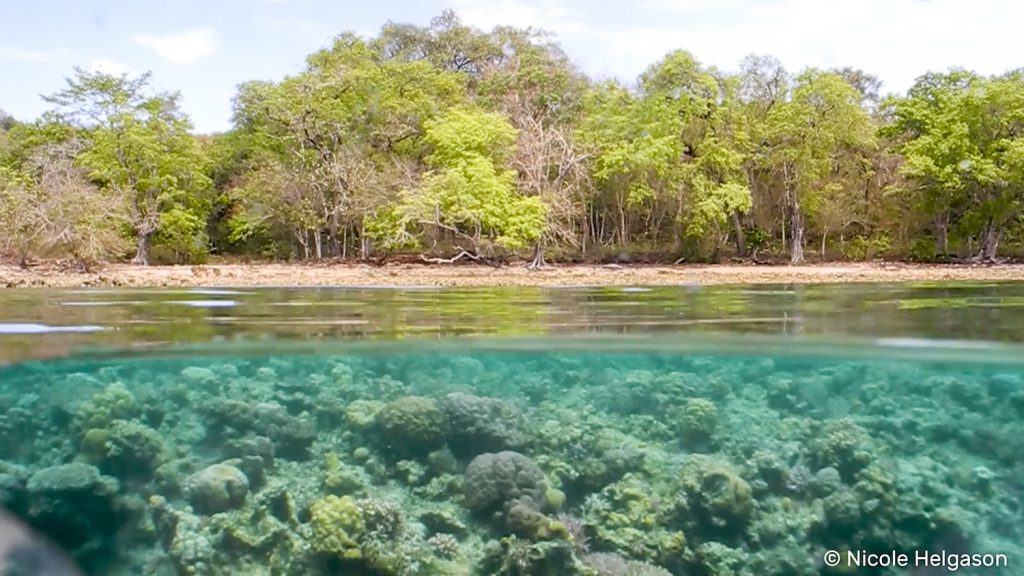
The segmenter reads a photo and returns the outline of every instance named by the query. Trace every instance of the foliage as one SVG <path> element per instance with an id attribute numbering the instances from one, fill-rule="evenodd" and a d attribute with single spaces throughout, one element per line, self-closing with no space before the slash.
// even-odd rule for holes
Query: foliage
<path id="1" fill-rule="evenodd" d="M 861 235 L 857 235 L 842 246 L 842 254 L 844 258 L 854 260 L 871 260 L 879 258 L 885 255 L 891 250 L 892 246 L 891 238 L 886 235 L 880 235 L 875 237 L 867 238 Z"/>
<path id="2" fill-rule="evenodd" d="M 790 261 L 797 262 L 803 261 L 804 222 L 809 213 L 813 213 L 828 197 L 843 190 L 843 183 L 834 180 L 836 166 L 840 159 L 873 146 L 873 126 L 867 113 L 861 105 L 861 94 L 838 74 L 813 70 L 809 70 L 797 77 L 790 99 L 773 108 L 767 115 L 769 146 L 767 152 L 768 161 L 774 172 L 781 177 L 791 229 Z"/>
<path id="3" fill-rule="evenodd" d="M 907 190 L 922 210 L 933 217 L 942 245 L 938 250 L 945 252 L 946 237 L 951 228 L 966 236 L 978 239 L 978 258 L 993 259 L 1001 237 L 1008 227 L 1019 226 L 1024 200 L 1024 73 L 1016 71 L 992 78 L 984 78 L 964 70 L 953 70 L 944 74 L 928 74 L 919 78 L 906 97 L 891 100 L 887 103 L 893 122 L 885 131 L 897 137 L 896 146 L 906 159 L 901 172 L 915 185 Z"/>
<path id="4" fill-rule="evenodd" d="M 471 109 L 456 109 L 441 118 L 427 123 L 426 140 L 433 150 L 426 160 L 433 170 L 425 174 L 419 186 L 405 193 L 400 209 L 405 221 L 446 230 L 471 243 L 472 251 L 478 252 L 482 240 L 490 240 L 502 248 L 519 249 L 538 239 L 543 232 L 545 207 L 538 197 L 520 197 L 515 190 L 516 174 L 506 167 L 518 132 L 500 115 Z"/>
<path id="5" fill-rule="evenodd" d="M 232 130 L 209 137 L 194 136 L 176 93 L 153 93 L 149 74 L 134 76 L 75 70 L 65 89 L 44 98 L 55 107 L 35 123 L 24 124 L 0 112 L 2 251 L 20 261 L 64 252 L 98 260 L 123 257 L 121 238 L 134 240 L 137 261 L 200 262 L 211 254 L 310 259 L 333 257 L 381 258 L 399 252 L 480 258 L 532 255 L 530 267 L 542 267 L 547 253 L 572 262 L 643 253 L 650 259 L 716 260 L 729 245 L 737 257 L 805 259 L 805 249 L 857 259 L 883 257 L 929 260 L 969 257 L 986 260 L 1024 249 L 1024 72 L 1016 70 L 989 77 L 961 69 L 923 74 L 906 94 L 881 98 L 879 78 L 850 67 L 790 73 L 772 56 L 748 56 L 734 74 L 703 65 L 685 50 L 673 50 L 647 68 L 634 83 L 590 81 L 544 31 L 503 26 L 480 31 L 447 10 L 424 26 L 389 22 L 372 38 L 342 32 L 288 77 L 242 83 L 235 97 Z M 48 180 L 64 190 L 57 195 L 41 184 L 45 170 L 38 155 L 58 148 L 62 159 Z M 50 217 L 75 226 L 43 225 Z"/>
<path id="6" fill-rule="evenodd" d="M 149 247 L 152 236 L 161 231 L 165 222 L 182 223 L 182 218 L 165 219 L 163 215 L 174 210 L 192 210 L 194 218 L 205 218 L 206 205 L 202 195 L 210 186 L 205 159 L 194 137 L 189 132 L 192 126 L 178 108 L 179 94 L 148 95 L 149 74 L 133 78 L 76 68 L 74 77 L 67 80 L 68 88 L 43 98 L 57 107 L 57 117 L 78 129 L 87 144 L 76 157 L 76 162 L 88 171 L 89 178 L 111 193 L 125 199 L 137 242 L 136 263 L 147 264 L 149 260 Z M 167 230 L 168 237 L 179 237 L 190 230 Z"/>
<path id="7" fill-rule="evenodd" d="M 126 247 L 119 230 L 128 222 L 125 206 L 121 198 L 88 182 L 83 171 L 73 165 L 74 153 L 80 146 L 79 141 L 70 141 L 40 145 L 32 148 L 21 170 L 0 166 L 0 253 L 10 254 L 23 266 L 33 257 L 69 257 L 83 267 L 114 257 L 119 257 Z"/>

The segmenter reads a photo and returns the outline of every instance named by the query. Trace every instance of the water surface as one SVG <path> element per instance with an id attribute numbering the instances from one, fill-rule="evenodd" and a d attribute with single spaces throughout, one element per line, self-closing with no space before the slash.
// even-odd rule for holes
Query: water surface
<path id="1" fill-rule="evenodd" d="M 294 339 L 439 337 L 470 334 L 515 336 L 591 332 L 639 333 L 701 331 L 790 335 L 824 335 L 1004 341 L 1024 342 L 1024 283 L 914 283 L 910 284 L 877 284 L 730 286 L 450 289 L 291 288 L 269 289 L 95 289 L 73 290 L 14 289 L 0 291 L 0 362 L 32 357 L 62 355 L 83 346 L 114 345 L 135 346 L 230 339 Z"/>

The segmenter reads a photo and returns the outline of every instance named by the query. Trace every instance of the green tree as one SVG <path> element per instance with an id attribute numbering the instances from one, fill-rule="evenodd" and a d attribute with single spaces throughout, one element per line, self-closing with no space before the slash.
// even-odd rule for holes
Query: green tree
<path id="1" fill-rule="evenodd" d="M 543 33 L 500 26 L 491 35 L 503 47 L 502 56 L 484 71 L 479 83 L 477 100 L 483 107 L 501 112 L 519 132 L 512 163 L 517 173 L 517 187 L 521 195 L 539 198 L 544 205 L 546 217 L 545 232 L 535 243 L 533 256 L 528 266 L 536 270 L 545 264 L 545 246 L 551 244 L 586 249 L 586 231 L 581 235 L 576 232 L 576 224 L 585 220 L 583 216 L 591 185 L 587 163 L 588 155 L 575 138 L 574 131 L 580 118 L 582 99 L 587 86 L 586 78 L 574 67 L 564 52 Z"/>
<path id="2" fill-rule="evenodd" d="M 720 227 L 739 213 L 749 211 L 751 204 L 750 192 L 742 169 L 746 144 L 737 109 L 735 81 L 717 77 L 716 71 L 704 69 L 688 52 L 676 50 L 651 67 L 641 76 L 639 93 L 635 94 L 615 84 L 600 85 L 588 95 L 581 131 L 583 142 L 593 150 L 593 178 L 617 214 L 617 241 L 624 245 L 633 240 L 632 229 L 640 229 L 650 243 L 671 242 L 672 250 L 679 250 L 684 238 L 700 240 L 711 234 L 717 252 Z"/>
<path id="3" fill-rule="evenodd" d="M 713 251 L 717 256 L 722 229 L 729 220 L 733 221 L 738 250 L 742 255 L 743 235 L 738 224 L 740 215 L 750 210 L 752 203 L 751 193 L 742 167 L 749 147 L 737 105 L 738 80 L 704 68 L 687 52 L 677 51 L 669 54 L 641 76 L 641 87 L 646 98 L 665 102 L 672 115 L 682 120 L 677 138 L 681 145 L 677 161 L 677 196 L 674 200 L 676 213 L 674 221 L 679 228 L 673 234 L 673 242 L 678 245 L 680 234 L 693 239 L 703 239 L 710 235 Z"/>
<path id="4" fill-rule="evenodd" d="M 411 181 L 407 164 L 422 153 L 423 122 L 460 101 L 464 90 L 459 75 L 438 70 L 425 61 L 383 60 L 375 47 L 350 34 L 342 34 L 330 48 L 310 55 L 305 70 L 278 83 L 255 82 L 243 85 L 236 100 L 236 130 L 252 148 L 250 163 L 252 170 L 236 192 L 244 211 L 235 221 L 236 239 L 266 226 L 289 229 L 303 256 L 346 255 L 348 230 L 361 239 L 361 256 L 367 257 L 370 246 L 364 231 L 365 219 L 396 200 L 398 191 Z"/>
<path id="5" fill-rule="evenodd" d="M 460 253 L 475 258 L 483 256 L 494 247 L 512 250 L 521 249 L 537 241 L 544 232 L 545 208 L 539 197 L 523 197 L 516 192 L 516 173 L 508 168 L 518 133 L 501 115 L 464 108 L 450 111 L 446 116 L 427 122 L 426 140 L 432 150 L 427 162 L 433 169 L 424 176 L 420 185 L 406 192 L 400 209 L 401 222 L 448 232 L 459 243 Z"/>
<path id="6" fill-rule="evenodd" d="M 1024 77 L 1018 70 L 991 79 L 963 70 L 954 70 L 943 74 L 928 74 L 919 78 L 906 97 L 888 102 L 888 111 L 893 121 L 886 133 L 897 135 L 897 147 L 905 159 L 902 170 L 912 183 L 919 208 L 931 215 L 938 251 L 948 253 L 950 230 L 955 229 L 972 244 L 976 242 L 978 259 L 993 260 L 996 256 L 1000 240 L 1008 227 L 1019 224 L 1024 202 L 1021 173 L 1024 144 Z"/>
<path id="7" fill-rule="evenodd" d="M 89 178 L 126 200 L 136 241 L 136 252 L 133 263 L 149 264 L 151 245 L 154 235 L 160 232 L 174 236 L 181 231 L 165 230 L 165 226 L 181 223 L 181 219 L 167 216 L 173 213 L 190 212 L 195 218 L 204 219 L 207 205 L 204 197 L 210 187 L 205 165 L 206 161 L 190 131 L 192 125 L 178 107 L 180 96 L 176 94 L 148 95 L 149 73 L 131 79 L 127 74 L 117 75 L 87 71 L 76 68 L 74 77 L 67 79 L 68 88 L 43 98 L 55 106 L 64 119 L 81 129 L 87 144 L 76 161 L 88 170 Z"/>
<path id="8" fill-rule="evenodd" d="M 843 184 L 830 181 L 836 161 L 843 153 L 861 147 L 873 145 L 873 126 L 867 113 L 861 105 L 861 94 L 838 74 L 809 70 L 798 77 L 789 100 L 773 106 L 767 115 L 767 160 L 781 181 L 790 233 L 789 240 L 790 262 L 797 263 L 804 261 L 804 240 L 807 216 L 815 211 L 825 195 L 835 193 Z"/>

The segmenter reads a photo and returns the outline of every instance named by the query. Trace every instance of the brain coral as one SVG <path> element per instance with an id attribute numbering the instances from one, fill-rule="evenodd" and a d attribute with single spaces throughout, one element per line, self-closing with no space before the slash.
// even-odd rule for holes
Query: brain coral
<path id="1" fill-rule="evenodd" d="M 480 512 L 489 512 L 504 508 L 509 502 L 527 497 L 536 503 L 542 503 L 547 484 L 543 472 L 525 455 L 511 451 L 481 454 L 472 460 L 467 468 L 464 479 L 465 505 L 472 510 Z"/>

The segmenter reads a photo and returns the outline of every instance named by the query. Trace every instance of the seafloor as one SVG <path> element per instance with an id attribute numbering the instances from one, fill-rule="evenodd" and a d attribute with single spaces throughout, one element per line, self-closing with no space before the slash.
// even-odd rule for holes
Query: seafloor
<path id="1" fill-rule="evenodd" d="M 0 502 L 71 551 L 89 574 L 199 575 L 446 574 L 653 576 L 900 574 L 904 571 L 824 565 L 824 551 L 1006 553 L 1005 568 L 959 569 L 958 574 L 1024 574 L 1024 370 L 1020 366 L 868 358 L 711 355 L 563 350 L 553 341 L 526 351 L 492 351 L 400 347 L 348 354 L 340 342 L 330 354 L 258 354 L 37 362 L 0 368 Z M 916 575 L 948 573 L 918 569 Z"/>

